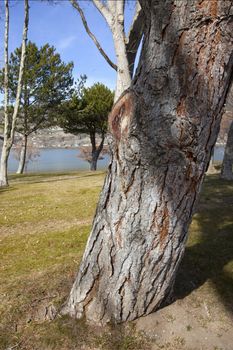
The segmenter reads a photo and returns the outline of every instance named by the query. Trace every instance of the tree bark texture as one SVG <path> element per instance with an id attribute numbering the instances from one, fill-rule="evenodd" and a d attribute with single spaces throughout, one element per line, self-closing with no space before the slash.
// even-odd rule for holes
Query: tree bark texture
<path id="1" fill-rule="evenodd" d="M 23 174 L 25 166 L 26 161 L 27 147 L 28 136 L 26 135 L 23 136 L 23 141 L 20 153 L 19 166 L 18 164 L 17 174 Z"/>
<path id="2" fill-rule="evenodd" d="M 26 47 L 28 27 L 29 17 L 29 9 L 28 0 L 24 0 L 24 5 L 25 11 L 22 44 L 21 59 L 20 64 L 19 75 L 16 96 L 11 123 L 9 119 L 8 108 L 8 52 L 9 26 L 9 17 L 8 0 L 5 0 L 5 5 L 6 17 L 5 24 L 6 22 L 5 33 L 5 71 L 4 84 L 5 96 L 4 111 L 5 115 L 4 130 L 4 138 L 2 151 L 0 165 L 0 187 L 4 186 L 8 186 L 7 170 L 8 164 L 8 160 L 11 148 L 13 144 L 15 131 L 16 122 L 19 109 L 21 92 L 22 90 L 22 80 L 24 71 L 26 54 Z"/>
<path id="3" fill-rule="evenodd" d="M 174 1 L 142 0 L 141 4 L 145 19 L 145 36 L 138 70 L 129 90 L 125 92 L 115 104 L 109 117 L 110 143 L 112 158 L 98 205 L 91 232 L 79 270 L 68 300 L 62 311 L 78 318 L 85 316 L 87 320 L 103 324 L 110 321 L 117 322 L 132 320 L 157 310 L 170 293 L 180 261 L 184 252 L 188 229 L 204 176 L 218 132 L 222 111 L 233 70 L 232 34 L 233 30 L 233 1 L 207 1 L 183 0 Z"/>
<path id="4" fill-rule="evenodd" d="M 233 165 L 233 122 L 232 122 L 229 129 L 227 141 L 225 148 L 224 156 L 222 165 L 221 174 L 221 178 L 224 179 L 229 180 L 233 180 L 233 173 L 232 169 Z"/>

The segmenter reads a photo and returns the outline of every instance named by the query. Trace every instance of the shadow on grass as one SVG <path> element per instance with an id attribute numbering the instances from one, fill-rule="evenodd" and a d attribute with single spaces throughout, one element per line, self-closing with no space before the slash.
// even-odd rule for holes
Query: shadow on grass
<path id="1" fill-rule="evenodd" d="M 77 179 L 96 176 L 105 174 L 105 171 L 88 172 L 84 171 L 80 171 L 80 172 L 54 173 L 47 173 L 31 174 L 11 175 L 10 180 L 11 183 L 22 183 L 35 184 L 43 182 L 56 182 L 73 179 L 74 178 L 79 178 Z"/>
<path id="2" fill-rule="evenodd" d="M 213 286 L 227 310 L 233 313 L 233 213 L 233 182 L 220 180 L 217 175 L 207 176 L 196 215 L 195 215 L 184 257 L 180 267 L 174 289 L 174 298 L 179 299 L 183 298 L 202 285 L 208 280 L 211 280 Z"/>
<path id="3" fill-rule="evenodd" d="M 11 191 L 15 190 L 15 187 L 8 186 L 6 187 L 1 187 L 0 190 L 0 195 L 2 193 Z"/>

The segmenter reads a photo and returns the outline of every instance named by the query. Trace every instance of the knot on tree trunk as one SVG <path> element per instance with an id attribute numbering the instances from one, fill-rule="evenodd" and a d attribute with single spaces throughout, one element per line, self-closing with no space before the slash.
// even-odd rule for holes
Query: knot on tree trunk
<path id="1" fill-rule="evenodd" d="M 129 132 L 130 123 L 134 114 L 135 106 L 135 96 L 133 91 L 129 90 L 127 90 L 118 100 L 113 107 L 113 108 L 109 116 L 109 129 L 115 140 L 120 141 L 124 136 L 125 138 L 128 136 Z"/>

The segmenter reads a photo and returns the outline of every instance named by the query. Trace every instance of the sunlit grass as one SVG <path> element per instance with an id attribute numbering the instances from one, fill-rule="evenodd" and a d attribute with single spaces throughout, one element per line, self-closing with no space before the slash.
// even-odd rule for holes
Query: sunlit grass
<path id="1" fill-rule="evenodd" d="M 0 278 L 0 349 L 5 349 L 10 346 L 15 346 L 24 349 L 38 350 L 51 349 L 80 349 L 83 343 L 89 350 L 97 346 L 102 349 L 148 349 L 143 339 L 134 336 L 131 328 L 114 327 L 111 331 L 107 329 L 101 330 L 87 326 L 83 320 L 77 321 L 68 317 L 58 318 L 52 322 L 46 320 L 46 308 L 52 304 L 59 308 L 66 299 L 73 283 L 91 226 L 92 219 L 104 177 L 104 172 L 72 172 L 53 174 L 17 175 L 11 176 L 9 188 L 0 190 L 1 205 L 0 210 L 0 257 L 1 261 Z"/>
<path id="2" fill-rule="evenodd" d="M 45 319 L 46 309 L 52 304 L 58 309 L 66 299 L 76 274 L 89 232 L 99 194 L 103 183 L 104 173 L 73 172 L 54 174 L 40 174 L 24 176 L 11 176 L 9 189 L 0 189 L 0 257 L 1 261 L 0 274 L 0 350 L 17 345 L 16 349 L 39 350 L 54 349 L 58 350 L 83 349 L 127 350 L 150 349 L 149 343 L 142 337 L 136 335 L 132 325 L 106 328 L 102 330 L 95 326 L 87 326 L 85 320 L 77 321 L 68 317 L 58 318 L 51 322 Z M 201 288 L 206 300 L 218 295 L 220 303 L 230 310 L 233 296 L 233 183 L 219 180 L 216 176 L 209 176 L 205 182 L 198 210 L 193 219 L 185 256 L 179 272 L 175 290 L 177 296 L 182 298 L 194 289 Z M 192 299 L 198 308 L 198 300 Z"/>

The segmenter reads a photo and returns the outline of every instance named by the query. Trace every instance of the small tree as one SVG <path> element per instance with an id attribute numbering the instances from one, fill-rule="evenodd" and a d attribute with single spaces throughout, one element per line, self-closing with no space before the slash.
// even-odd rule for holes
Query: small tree
<path id="1" fill-rule="evenodd" d="M 22 145 L 19 166 L 17 173 L 23 173 L 25 164 L 28 136 L 39 129 L 49 127 L 55 123 L 57 110 L 60 103 L 68 97 L 73 81 L 72 75 L 73 63 L 71 62 L 67 64 L 61 61 L 60 55 L 56 52 L 54 47 L 47 44 L 39 48 L 34 43 L 29 42 L 26 48 L 25 70 L 23 75 L 22 84 L 22 94 L 20 102 L 20 107 L 16 131 L 22 135 Z M 9 82 L 10 98 L 13 103 L 16 97 L 18 70 L 19 72 L 19 62 L 21 55 L 21 48 L 17 48 L 11 55 L 9 63 Z"/>
<path id="2" fill-rule="evenodd" d="M 64 130 L 66 132 L 74 134 L 85 133 L 89 134 L 92 148 L 91 152 L 90 169 L 95 171 L 97 168 L 97 162 L 104 145 L 105 136 L 107 129 L 107 118 L 113 104 L 113 92 L 101 83 L 97 83 L 89 88 L 81 88 L 72 98 L 69 102 L 64 104 L 63 107 L 61 122 L 60 124 Z M 101 141 L 97 147 L 96 135 L 100 135 Z"/>

